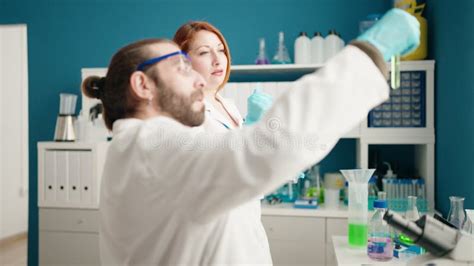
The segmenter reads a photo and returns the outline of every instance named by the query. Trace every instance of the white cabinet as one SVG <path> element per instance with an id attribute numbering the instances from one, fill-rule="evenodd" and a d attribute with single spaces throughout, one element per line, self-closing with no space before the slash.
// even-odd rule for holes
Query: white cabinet
<path id="1" fill-rule="evenodd" d="M 39 142 L 38 147 L 38 195 L 39 217 L 39 259 L 40 265 L 100 265 L 99 248 L 99 198 L 100 184 L 108 143 L 86 143 L 80 142 L 70 143 L 48 142 Z"/>
<path id="2" fill-rule="evenodd" d="M 108 146 L 108 142 L 88 143 L 79 142 L 75 143 L 41 142 L 38 145 L 38 207 L 45 207 L 84 208 L 98 208 L 99 198 L 99 189 L 106 151 Z"/>
<path id="3" fill-rule="evenodd" d="M 346 236 L 348 233 L 348 218 L 327 218 L 326 221 L 326 265 L 328 266 L 337 265 L 336 257 L 333 246 L 332 239 L 333 236 Z"/>
<path id="4" fill-rule="evenodd" d="M 39 261 L 40 265 L 100 265 L 99 248 L 99 225 L 98 210 L 88 210 L 55 208 L 40 208 L 39 213 Z"/>
<path id="5" fill-rule="evenodd" d="M 321 265 L 325 263 L 325 218 L 305 217 L 271 216 L 265 216 L 262 216 L 262 222 L 266 231 L 270 247 L 274 265 Z"/>
<path id="6" fill-rule="evenodd" d="M 306 212 L 307 216 L 285 215 L 272 215 L 262 214 L 262 221 L 268 238 L 273 261 L 274 265 L 337 265 L 336 259 L 332 244 L 332 236 L 341 235 L 347 235 L 347 218 L 341 217 L 342 218 L 325 217 L 325 210 L 303 210 L 300 214 Z"/>

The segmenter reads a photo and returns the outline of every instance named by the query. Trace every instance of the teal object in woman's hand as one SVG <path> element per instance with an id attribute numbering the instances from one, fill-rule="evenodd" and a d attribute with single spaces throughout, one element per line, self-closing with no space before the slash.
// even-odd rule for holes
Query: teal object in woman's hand
<path id="1" fill-rule="evenodd" d="M 250 125 L 260 120 L 264 113 L 272 106 L 273 100 L 272 96 L 268 94 L 260 92 L 258 89 L 255 89 L 253 93 L 247 98 L 248 112 L 244 124 L 246 125 Z"/>

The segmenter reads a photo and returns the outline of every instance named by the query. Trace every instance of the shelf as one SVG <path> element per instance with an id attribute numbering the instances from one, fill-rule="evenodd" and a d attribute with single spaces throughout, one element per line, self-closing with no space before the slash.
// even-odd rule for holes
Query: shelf
<path id="1" fill-rule="evenodd" d="M 348 218 L 348 207 L 341 202 L 337 209 L 329 209 L 324 206 L 324 204 L 320 205 L 317 209 L 304 209 L 294 208 L 292 203 L 282 203 L 273 205 L 263 202 L 261 210 L 262 216 L 292 216 L 309 217 L 313 217 Z"/>
<path id="2" fill-rule="evenodd" d="M 105 147 L 109 145 L 109 142 L 103 141 L 104 142 L 90 141 L 82 141 L 66 142 L 44 141 L 42 142 L 38 142 L 37 147 L 39 148 L 37 149 L 58 150 L 91 150 L 99 146 L 103 146 Z"/>
<path id="3" fill-rule="evenodd" d="M 361 137 L 364 142 L 372 143 L 376 144 L 380 143 L 381 144 L 433 144 L 435 141 L 435 136 L 434 129 L 424 128 L 361 128 Z"/>
<path id="4" fill-rule="evenodd" d="M 245 73 L 249 72 L 254 73 L 279 73 L 298 72 L 313 71 L 324 66 L 324 64 L 269 64 L 267 65 L 235 65 L 231 66 L 231 71 L 234 73 Z M 430 70 L 434 69 L 435 60 L 419 60 L 415 61 L 402 61 L 400 65 L 401 65 L 401 70 L 417 70 L 421 69 Z M 390 68 L 392 64 L 388 63 L 386 65 Z"/>
<path id="5" fill-rule="evenodd" d="M 281 74 L 295 74 L 302 73 L 300 74 L 309 73 L 315 71 L 315 70 L 324 66 L 323 64 L 270 64 L 266 65 L 231 65 L 231 72 L 235 74 Z M 400 68 L 402 71 L 407 70 L 418 70 L 422 69 L 427 70 L 433 70 L 435 62 L 434 60 L 420 60 L 416 61 L 401 61 Z M 92 75 L 96 75 L 103 76 L 107 73 L 107 68 L 83 68 L 82 71 L 83 78 Z M 386 64 L 390 69 L 390 62 Z"/>
<path id="6" fill-rule="evenodd" d="M 273 65 L 272 63 L 268 65 L 235 65 L 231 66 L 231 73 L 240 74 L 280 74 L 297 73 L 312 72 L 317 69 L 323 66 L 319 64 L 277 64 Z"/>

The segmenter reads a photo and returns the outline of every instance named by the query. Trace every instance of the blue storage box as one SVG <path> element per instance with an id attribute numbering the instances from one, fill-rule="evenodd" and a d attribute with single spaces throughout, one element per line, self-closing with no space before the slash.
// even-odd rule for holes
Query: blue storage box
<path id="1" fill-rule="evenodd" d="M 368 127 L 426 127 L 426 75 L 425 71 L 402 71 L 401 73 L 400 88 L 395 90 L 391 89 L 389 100 L 376 107 L 369 113 L 368 122 Z"/>

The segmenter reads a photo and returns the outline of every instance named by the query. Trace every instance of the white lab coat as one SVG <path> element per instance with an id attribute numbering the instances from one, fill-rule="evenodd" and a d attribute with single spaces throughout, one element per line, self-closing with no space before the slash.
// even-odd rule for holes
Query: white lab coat
<path id="1" fill-rule="evenodd" d="M 229 243 L 238 243 L 245 239 L 246 243 L 241 243 L 247 246 L 247 250 L 260 250 L 261 256 L 259 260 L 260 264 L 272 265 L 272 260 L 268 246 L 268 241 L 261 220 L 261 200 L 264 196 L 260 195 L 254 199 L 230 210 L 226 219 L 228 240 Z M 243 124 L 243 119 L 238 109 L 235 105 L 232 99 L 224 98 L 220 94 L 216 94 L 216 98 L 222 103 L 223 107 L 237 123 L 237 127 L 232 123 L 229 118 L 224 116 L 215 108 L 213 104 L 206 100 L 205 117 L 202 127 L 206 133 L 219 134 L 227 133 L 228 131 L 233 129 L 242 128 Z"/>
<path id="2" fill-rule="evenodd" d="M 248 221 L 231 218 L 241 206 L 277 188 L 293 176 L 324 158 L 341 137 L 364 119 L 370 110 L 387 99 L 389 95 L 388 85 L 382 74 L 367 55 L 356 47 L 349 45 L 327 63 L 325 67 L 296 81 L 293 88 L 280 97 L 259 123 L 223 134 L 206 134 L 185 126 L 169 118 L 161 117 L 146 120 L 126 119 L 115 121 L 113 129 L 114 137 L 109 147 L 101 188 L 100 214 L 101 226 L 100 236 L 101 260 L 104 265 L 258 265 L 271 263 L 267 241 L 263 231 L 251 232 L 241 232 L 241 226 L 234 224 Z"/>
<path id="3" fill-rule="evenodd" d="M 222 97 L 219 93 L 216 96 L 233 119 L 238 123 L 238 128 L 226 117 L 221 114 L 209 101 L 205 100 L 205 120 L 202 126 L 205 131 L 211 133 L 225 133 L 230 129 L 241 128 L 243 124 L 243 119 L 238 109 L 232 100 Z"/>

